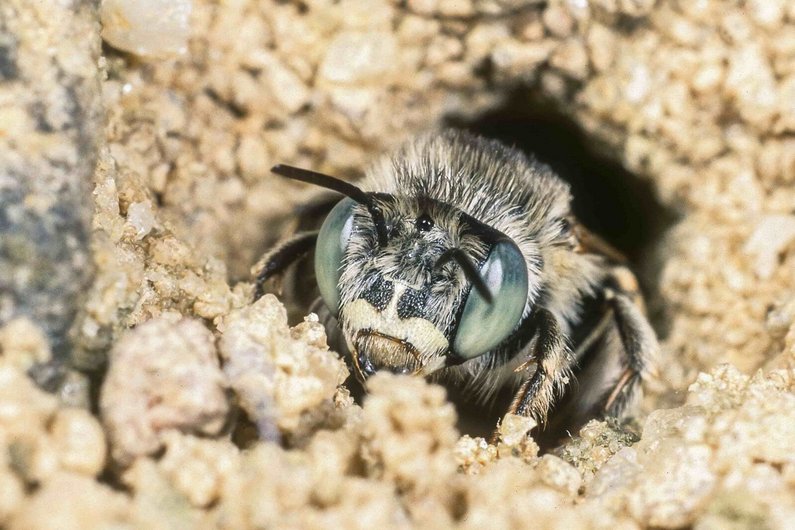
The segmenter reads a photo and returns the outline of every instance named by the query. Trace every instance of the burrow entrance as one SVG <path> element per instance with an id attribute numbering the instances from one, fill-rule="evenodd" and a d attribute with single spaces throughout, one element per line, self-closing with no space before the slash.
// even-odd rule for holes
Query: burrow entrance
<path id="1" fill-rule="evenodd" d="M 494 138 L 534 156 L 552 167 L 558 175 L 572 186 L 574 212 L 578 219 L 590 229 L 603 237 L 626 255 L 635 269 L 648 267 L 651 250 L 674 221 L 676 216 L 657 201 L 649 182 L 629 172 L 618 162 L 599 152 L 599 147 L 573 120 L 556 110 L 553 104 L 517 94 L 509 98 L 504 105 L 471 121 L 452 116 L 446 121 L 449 126 L 466 129 L 490 138 Z M 647 294 L 654 290 L 646 277 Z"/>

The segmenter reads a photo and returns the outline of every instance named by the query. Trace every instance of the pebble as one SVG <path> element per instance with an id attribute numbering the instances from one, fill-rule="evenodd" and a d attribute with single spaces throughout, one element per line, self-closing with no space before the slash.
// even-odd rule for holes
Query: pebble
<path id="1" fill-rule="evenodd" d="M 190 35 L 190 18 L 193 7 L 192 0 L 102 0 L 100 12 L 100 16 L 103 27 L 102 36 L 109 44 L 122 50 L 144 57 L 161 57 L 185 53 L 187 49 L 187 42 Z"/>

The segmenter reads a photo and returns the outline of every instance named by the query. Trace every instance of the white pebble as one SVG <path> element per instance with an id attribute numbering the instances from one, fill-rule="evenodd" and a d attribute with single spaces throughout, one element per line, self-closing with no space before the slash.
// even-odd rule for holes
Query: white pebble
<path id="1" fill-rule="evenodd" d="M 347 32 L 339 35 L 331 42 L 320 68 L 320 76 L 329 81 L 339 83 L 355 83 L 370 80 L 374 80 L 392 70 L 396 63 L 397 43 L 393 34 L 384 32 Z"/>
<path id="2" fill-rule="evenodd" d="M 103 39 L 116 48 L 142 56 L 159 57 L 183 53 L 187 50 L 187 41 L 190 35 L 190 16 L 192 9 L 192 0 L 103 0 L 100 12 Z"/>
<path id="3" fill-rule="evenodd" d="M 632 69 L 630 78 L 625 88 L 626 99 L 633 103 L 637 103 L 641 101 L 645 98 L 649 91 L 651 83 L 648 68 L 643 64 L 637 64 Z"/>
<path id="4" fill-rule="evenodd" d="M 127 221 L 136 231 L 136 239 L 142 239 L 154 228 L 155 222 L 155 218 L 152 209 L 151 201 L 146 200 L 142 202 L 136 202 L 129 205 L 127 213 Z"/>
<path id="5" fill-rule="evenodd" d="M 778 263 L 778 256 L 795 237 L 795 215 L 770 215 L 765 217 L 758 223 L 756 228 L 746 242 L 744 249 L 746 253 L 755 257 L 754 271 L 760 279 L 767 279 L 772 275 Z"/>

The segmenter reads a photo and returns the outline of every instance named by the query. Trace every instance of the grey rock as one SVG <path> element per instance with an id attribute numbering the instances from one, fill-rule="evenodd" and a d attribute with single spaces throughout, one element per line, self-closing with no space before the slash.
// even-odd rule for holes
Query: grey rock
<path id="1" fill-rule="evenodd" d="M 54 386 L 70 353 L 70 330 L 91 277 L 89 242 L 91 216 L 93 209 L 91 197 L 92 181 L 102 124 L 100 111 L 98 58 L 100 46 L 96 7 L 92 2 L 28 2 L 24 0 L 5 0 L 0 8 L 0 181 L 0 325 L 19 315 L 27 315 L 46 331 L 54 356 L 54 365 L 35 368 L 32 374 L 43 386 Z"/>

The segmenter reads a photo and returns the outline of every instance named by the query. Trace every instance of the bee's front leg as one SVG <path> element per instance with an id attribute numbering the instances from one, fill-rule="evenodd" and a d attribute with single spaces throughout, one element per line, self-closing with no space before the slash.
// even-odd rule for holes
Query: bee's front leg
<path id="1" fill-rule="evenodd" d="M 573 358 L 554 315 L 545 309 L 538 309 L 526 325 L 534 327 L 536 337 L 531 356 L 519 368 L 525 372 L 525 377 L 507 412 L 534 418 L 540 425 L 546 421 L 546 417 L 554 402 L 562 393 L 565 386 L 570 381 Z M 531 366 L 535 366 L 535 370 L 530 372 Z"/>
<path id="2" fill-rule="evenodd" d="M 254 300 L 259 299 L 264 293 L 264 285 L 269 279 L 282 272 L 290 265 L 310 251 L 315 247 L 318 235 L 317 231 L 299 233 L 287 240 L 279 244 L 264 255 L 253 268 L 253 272 L 257 274 L 256 280 Z"/>

